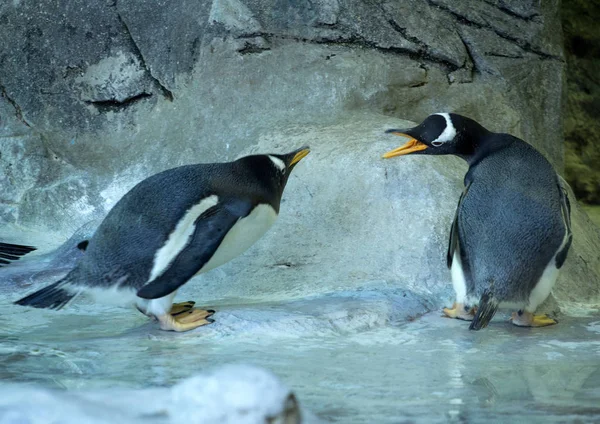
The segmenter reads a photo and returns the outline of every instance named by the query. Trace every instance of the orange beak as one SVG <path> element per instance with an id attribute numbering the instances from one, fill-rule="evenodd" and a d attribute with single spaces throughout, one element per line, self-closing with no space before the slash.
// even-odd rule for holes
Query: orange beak
<path id="1" fill-rule="evenodd" d="M 307 145 L 298 151 L 293 158 L 290 163 L 290 166 L 295 164 L 305 157 L 310 153 L 310 149 Z"/>
<path id="2" fill-rule="evenodd" d="M 386 159 L 411 153 L 424 150 L 429 147 L 410 136 L 401 132 L 388 131 L 393 134 L 409 138 L 409 141 L 402 146 L 388 152 L 381 156 Z"/>

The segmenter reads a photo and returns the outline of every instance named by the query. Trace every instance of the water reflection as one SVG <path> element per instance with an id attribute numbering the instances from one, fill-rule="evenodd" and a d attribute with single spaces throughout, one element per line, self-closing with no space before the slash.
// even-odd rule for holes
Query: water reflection
<path id="1" fill-rule="evenodd" d="M 4 382 L 27 382 L 62 389 L 135 388 L 171 385 L 190 375 L 229 363 L 249 363 L 272 370 L 295 391 L 303 405 L 331 422 L 498 422 L 545 419 L 545 424 L 578 418 L 586 421 L 600 419 L 600 339 L 594 325 L 598 318 L 562 319 L 560 325 L 542 330 L 519 329 L 499 320 L 480 333 L 468 332 L 468 323 L 440 318 L 438 313 L 432 313 L 404 325 L 386 326 L 375 321 L 378 326 L 369 330 L 356 329 L 357 316 L 350 317 L 346 329 L 344 321 L 337 321 L 333 328 L 324 320 L 305 318 L 314 311 L 283 305 L 218 305 L 217 322 L 199 331 L 182 334 L 161 332 L 144 317 L 129 310 L 82 304 L 63 312 L 17 309 L 4 300 L 0 307 L 9 313 L 3 316 L 0 332 L 0 379 Z"/>

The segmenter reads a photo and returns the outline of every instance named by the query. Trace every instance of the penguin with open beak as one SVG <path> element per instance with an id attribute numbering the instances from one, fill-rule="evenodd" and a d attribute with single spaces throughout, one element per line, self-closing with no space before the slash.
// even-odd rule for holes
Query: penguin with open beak
<path id="1" fill-rule="evenodd" d="M 59 281 L 15 302 L 16 304 L 41 308 L 61 309 L 81 293 L 86 292 L 96 295 L 99 300 L 118 297 L 120 303 L 131 303 L 148 316 L 155 317 L 163 330 L 186 331 L 213 322 L 210 317 L 215 311 L 194 309 L 194 302 L 172 304 L 177 290 L 194 276 L 220 266 L 241 254 L 259 239 L 274 223 L 278 215 L 283 192 L 292 170 L 310 151 L 306 146 L 287 154 L 263 154 L 243 157 L 233 162 L 189 165 L 163 171 L 140 182 L 120 199 L 100 225 L 93 236 L 82 248 L 86 251 L 73 270 Z"/>
<path id="2" fill-rule="evenodd" d="M 12 262 L 18 260 L 23 256 L 31 252 L 36 250 L 36 248 L 32 246 L 12 244 L 8 243 L 0 243 L 0 267 L 6 266 Z"/>
<path id="3" fill-rule="evenodd" d="M 417 127 L 406 129 L 392 129 L 385 132 L 409 138 L 404 145 L 383 155 L 385 159 L 408 154 L 437 155 L 453 154 L 465 160 L 470 165 L 464 180 L 465 189 L 460 197 L 451 229 L 447 254 L 447 264 L 451 271 L 456 300 L 452 308 L 444 308 L 445 316 L 472 321 L 469 329 L 476 330 L 486 327 L 500 306 L 509 306 L 519 310 L 512 314 L 512 323 L 519 326 L 547 326 L 557 322 L 544 315 L 534 315 L 535 310 L 549 295 L 567 255 L 572 240 L 569 200 L 560 178 L 544 156 L 523 140 L 508 134 L 490 132 L 472 119 L 452 113 L 438 113 L 429 116 Z M 470 308 L 469 303 L 479 300 L 477 308 Z"/>

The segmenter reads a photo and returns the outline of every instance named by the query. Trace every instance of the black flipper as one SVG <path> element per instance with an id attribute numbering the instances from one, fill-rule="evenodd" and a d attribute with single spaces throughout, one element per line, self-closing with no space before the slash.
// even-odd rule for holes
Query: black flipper
<path id="1" fill-rule="evenodd" d="M 67 290 L 63 287 L 69 282 L 65 279 L 63 279 L 37 291 L 13 303 L 24 306 L 29 306 L 37 308 L 60 309 L 63 307 L 78 294 L 78 293 Z"/>
<path id="2" fill-rule="evenodd" d="M 449 269 L 452 267 L 453 257 L 455 251 L 458 243 L 458 214 L 461 204 L 469 189 L 470 183 L 468 184 L 462 192 L 458 202 L 453 222 L 451 226 L 449 239 L 449 243 L 447 253 L 447 266 Z"/>
<path id="3" fill-rule="evenodd" d="M 470 325 L 469 329 L 476 331 L 486 327 L 489 323 L 495 314 L 499 306 L 499 302 L 490 289 L 486 289 L 482 295 L 479 304 L 476 315 Z"/>
<path id="4" fill-rule="evenodd" d="M 556 266 L 559 270 L 561 268 L 565 261 L 570 247 L 572 242 L 571 217 L 571 208 L 567 190 L 564 188 L 559 179 L 559 189 L 561 204 L 561 211 L 565 227 L 566 235 L 566 241 L 559 251 L 556 256 Z"/>
<path id="5" fill-rule="evenodd" d="M 167 295 L 176 290 L 196 274 L 211 258 L 232 226 L 240 219 L 248 215 L 253 207 L 250 201 L 239 199 L 223 200 L 216 205 L 206 210 L 195 222 L 195 230 L 188 245 L 179 253 L 165 271 L 159 276 L 144 286 L 137 292 L 137 296 L 147 299 L 156 299 Z"/>
<path id="6" fill-rule="evenodd" d="M 23 256 L 37 249 L 32 246 L 19 245 L 13 244 L 4 243 L 0 243 L 0 267 L 10 264 L 10 261 L 14 261 L 19 259 Z"/>

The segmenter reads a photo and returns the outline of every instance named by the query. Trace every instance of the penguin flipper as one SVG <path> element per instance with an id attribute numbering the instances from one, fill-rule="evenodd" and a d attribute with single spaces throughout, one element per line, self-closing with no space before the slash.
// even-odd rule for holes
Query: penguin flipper
<path id="1" fill-rule="evenodd" d="M 248 215 L 252 208 L 252 202 L 240 199 L 233 199 L 228 201 L 221 202 L 202 213 L 196 221 L 194 231 L 191 239 L 187 246 L 179 253 L 164 272 L 138 290 L 137 296 L 147 299 L 155 299 L 166 296 L 176 290 L 194 276 L 211 258 L 232 226 L 240 219 Z"/>
<path id="2" fill-rule="evenodd" d="M 556 266 L 559 270 L 563 265 L 572 242 L 571 217 L 571 207 L 567 191 L 562 181 L 559 179 L 558 189 L 559 188 L 561 211 L 566 233 L 565 235 L 566 239 L 556 256 Z"/>
<path id="3" fill-rule="evenodd" d="M 458 215 L 462 202 L 468 191 L 470 186 L 470 182 L 462 192 L 460 197 L 458 203 L 453 221 L 451 226 L 449 238 L 449 243 L 447 253 L 447 265 L 449 269 L 451 269 L 453 260 L 454 253 L 456 250 L 458 243 Z"/>

